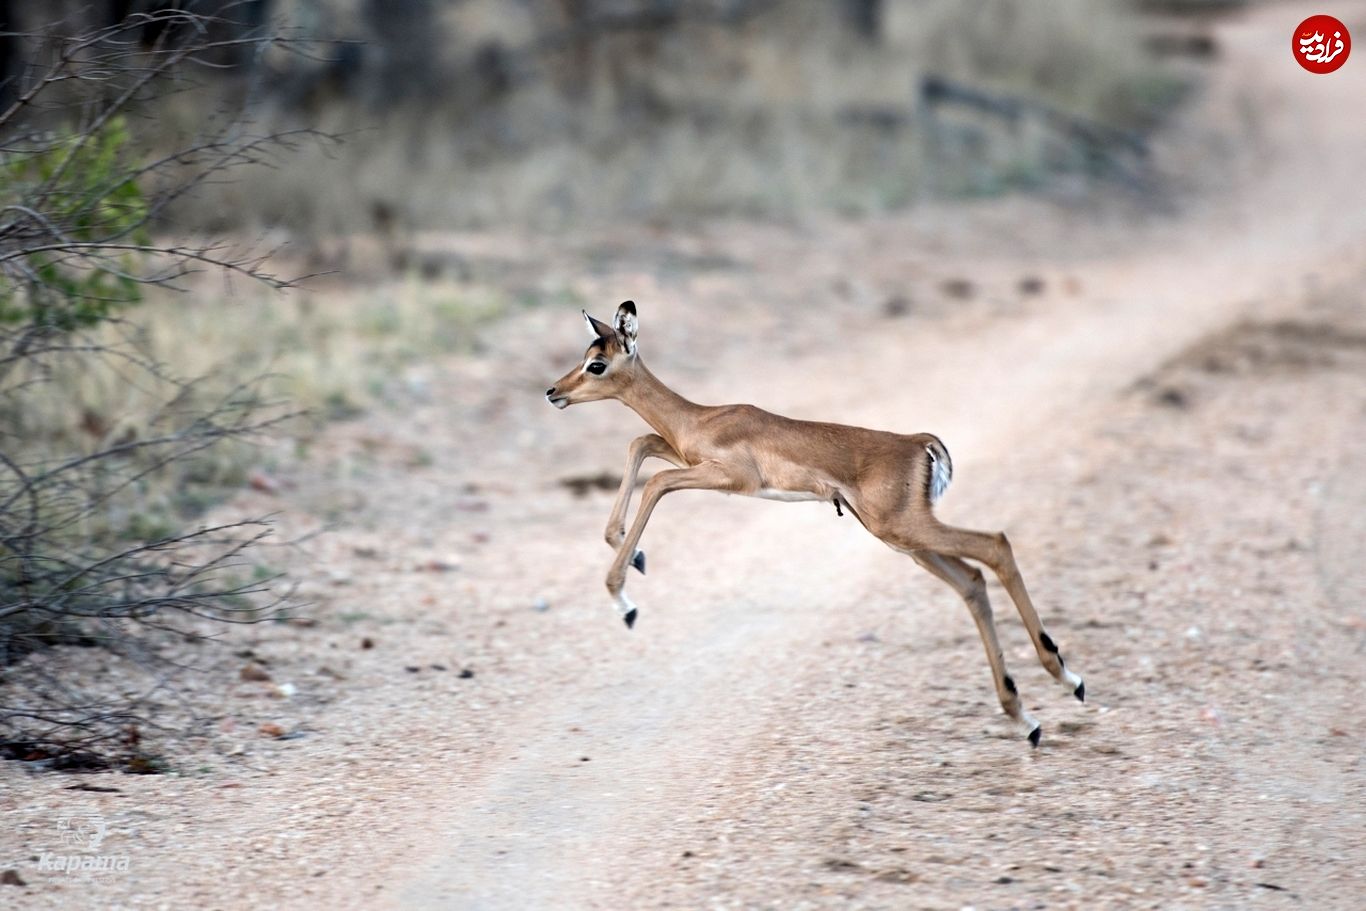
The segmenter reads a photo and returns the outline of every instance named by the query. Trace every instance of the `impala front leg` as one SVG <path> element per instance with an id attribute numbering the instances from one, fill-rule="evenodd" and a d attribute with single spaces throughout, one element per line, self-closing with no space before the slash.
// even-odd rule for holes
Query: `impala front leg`
<path id="1" fill-rule="evenodd" d="M 637 608 L 624 593 L 625 573 L 655 506 L 663 495 L 676 490 L 688 489 L 739 490 L 743 485 L 717 462 L 705 462 L 691 468 L 664 470 L 653 476 L 646 484 L 640 505 L 630 529 L 621 544 L 607 576 L 606 585 L 627 628 L 632 628 L 637 616 Z"/>
<path id="2" fill-rule="evenodd" d="M 661 435 L 651 433 L 643 435 L 633 440 L 629 447 L 627 465 L 605 531 L 605 540 L 614 550 L 619 548 L 625 537 L 625 518 L 639 471 L 645 459 L 651 457 L 660 458 L 680 467 L 687 467 L 686 463 Z M 631 563 L 641 574 L 645 573 L 645 557 L 643 551 L 637 550 L 632 555 Z"/>

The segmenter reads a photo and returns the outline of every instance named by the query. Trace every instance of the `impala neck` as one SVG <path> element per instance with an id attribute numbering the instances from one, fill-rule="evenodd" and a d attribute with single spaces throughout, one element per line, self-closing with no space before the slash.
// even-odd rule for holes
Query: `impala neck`
<path id="1" fill-rule="evenodd" d="M 631 408 L 657 432 L 673 445 L 678 438 L 684 424 L 702 407 L 677 394 L 660 381 L 637 357 L 633 379 L 617 397 L 619 401 Z"/>

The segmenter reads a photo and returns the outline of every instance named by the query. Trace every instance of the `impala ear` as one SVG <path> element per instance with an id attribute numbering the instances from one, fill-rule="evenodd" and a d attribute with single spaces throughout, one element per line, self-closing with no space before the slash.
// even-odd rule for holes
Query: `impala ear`
<path id="1" fill-rule="evenodd" d="M 613 328 L 589 315 L 585 310 L 581 311 L 586 324 L 589 335 L 593 339 L 603 338 L 610 339 L 613 334 Z"/>
<path id="2" fill-rule="evenodd" d="M 636 345 L 638 330 L 638 321 L 635 303 L 629 300 L 622 303 L 616 313 L 614 321 L 616 331 L 628 356 L 636 353 Z"/>

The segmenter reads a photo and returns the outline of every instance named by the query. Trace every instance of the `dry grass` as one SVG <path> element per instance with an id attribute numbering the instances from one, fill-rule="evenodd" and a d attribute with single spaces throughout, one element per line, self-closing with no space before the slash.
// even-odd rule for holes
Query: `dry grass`
<path id="1" fill-rule="evenodd" d="M 147 439 L 163 433 L 182 416 L 226 397 L 251 397 L 259 401 L 261 418 L 300 412 L 291 432 L 303 434 L 318 419 L 348 418 L 376 405 L 402 403 L 426 395 L 422 373 L 413 367 L 420 361 L 475 346 L 478 327 L 530 301 L 483 287 L 406 277 L 371 286 L 350 288 L 324 282 L 319 289 L 277 293 L 251 286 L 229 293 L 211 281 L 189 294 L 155 293 L 121 322 L 103 326 L 75 342 L 109 349 L 109 354 L 74 353 L 43 358 L 40 367 L 9 373 L 0 389 L 0 412 L 10 444 L 8 454 L 30 464 L 94 452 L 115 442 Z M 140 480 L 109 505 L 108 527 L 124 537 L 165 533 L 248 481 L 264 454 L 248 440 L 230 440 Z M 175 380 L 195 380 L 186 390 Z"/>
<path id="2" fill-rule="evenodd" d="M 293 406 L 334 417 L 345 416 L 372 404 L 412 394 L 415 387 L 405 379 L 404 368 L 419 360 L 466 349 L 474 344 L 474 329 L 516 307 L 519 302 L 499 292 L 407 276 L 379 285 L 349 289 L 333 285 L 322 291 L 298 290 L 281 295 L 254 291 L 234 296 L 178 297 L 152 302 L 144 338 L 149 348 L 182 369 L 197 367 L 233 376 L 271 374 L 267 389 Z"/>
<path id="3" fill-rule="evenodd" d="M 165 295 L 148 302 L 139 343 L 181 376 L 203 373 L 241 378 L 268 374 L 267 393 L 298 408 L 336 418 L 414 393 L 415 386 L 406 379 L 403 369 L 422 360 L 472 348 L 479 327 L 529 302 L 494 289 L 449 281 L 430 281 L 412 274 L 375 284 L 348 287 L 326 279 L 306 283 L 303 288 L 281 294 L 254 288 L 230 294 Z"/>

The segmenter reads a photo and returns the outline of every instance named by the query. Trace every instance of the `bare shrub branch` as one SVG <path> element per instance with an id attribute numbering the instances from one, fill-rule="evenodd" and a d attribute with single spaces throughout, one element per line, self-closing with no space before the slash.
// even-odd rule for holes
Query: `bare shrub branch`
<path id="1" fill-rule="evenodd" d="M 0 757 L 44 761 L 55 767 L 115 762 L 130 770 L 148 771 L 138 731 L 156 727 L 154 701 L 173 693 L 174 666 L 162 649 L 167 642 L 209 636 L 217 623 L 254 623 L 275 616 L 286 596 L 251 553 L 274 533 L 268 518 L 195 526 L 204 496 L 185 506 L 192 490 L 211 494 L 224 452 L 242 451 L 293 415 L 265 394 L 265 378 L 227 382 L 174 376 L 139 344 L 135 314 L 146 287 L 177 289 L 177 280 L 207 268 L 282 290 L 297 281 L 269 271 L 269 254 L 232 240 L 176 236 L 168 208 L 203 186 L 233 177 L 245 168 L 267 167 L 302 142 L 326 142 L 328 137 L 308 129 L 255 134 L 245 106 L 202 117 L 190 136 L 141 135 L 167 99 L 214 83 L 214 98 L 230 97 L 222 81 L 241 78 L 234 63 L 271 52 L 308 54 L 308 47 L 281 29 L 253 23 L 246 3 L 229 1 L 206 13 L 206 2 L 131 14 L 111 23 L 92 22 L 99 12 L 88 9 L 35 30 L 0 33 L 31 57 L 19 78 L 1 88 L 0 121 Z M 73 399 L 66 429 L 45 425 L 39 406 L 63 401 L 62 379 L 93 374 L 131 386 L 157 402 L 135 427 L 118 427 Z M 143 669 L 148 684 L 114 699 L 74 683 L 64 662 L 39 660 L 49 646 L 97 646 Z"/>

